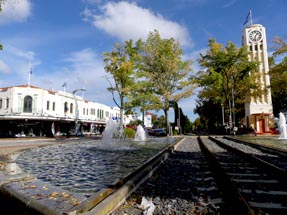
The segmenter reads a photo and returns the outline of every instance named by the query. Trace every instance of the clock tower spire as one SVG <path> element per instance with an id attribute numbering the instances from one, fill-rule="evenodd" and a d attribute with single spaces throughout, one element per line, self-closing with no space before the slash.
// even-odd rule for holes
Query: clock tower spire
<path id="1" fill-rule="evenodd" d="M 256 24 L 252 25 L 244 28 L 242 36 L 242 44 L 247 46 L 248 49 L 251 53 L 249 57 L 249 61 L 255 61 L 259 63 L 256 73 L 258 74 L 254 80 L 254 82 L 260 83 L 261 89 L 267 89 L 267 93 L 260 95 L 262 96 L 252 97 L 245 103 L 245 120 L 246 126 L 254 128 L 257 133 L 267 133 L 272 132 L 273 122 L 273 110 L 271 96 L 270 84 L 269 69 L 268 58 L 266 37 L 266 33 L 265 29 L 262 25 Z"/>

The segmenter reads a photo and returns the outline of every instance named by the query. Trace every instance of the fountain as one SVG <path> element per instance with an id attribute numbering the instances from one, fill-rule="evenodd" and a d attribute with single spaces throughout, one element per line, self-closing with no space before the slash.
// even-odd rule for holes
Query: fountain
<path id="1" fill-rule="evenodd" d="M 139 126 L 138 124 L 137 129 L 134 140 L 137 141 L 144 141 L 146 140 L 146 136 L 144 128 L 140 125 Z"/>
<path id="2" fill-rule="evenodd" d="M 106 126 L 102 136 L 102 140 L 101 142 L 103 147 L 111 147 L 117 145 L 118 139 L 121 139 L 122 135 L 122 132 L 120 128 L 119 130 L 119 124 L 118 122 L 113 120 L 114 119 L 109 119 L 106 124 Z"/>
<path id="3" fill-rule="evenodd" d="M 144 141 L 145 136 L 143 126 L 138 126 L 138 138 L 141 142 L 135 141 L 132 139 L 124 139 L 122 130 L 117 122 L 111 119 L 107 123 L 103 135 L 102 140 L 86 139 L 73 140 L 68 144 L 59 144 L 28 150 L 20 154 L 17 158 L 17 163 L 22 169 L 30 174 L 36 175 L 39 179 L 75 193 L 80 193 L 89 196 L 105 188 L 114 183 L 117 179 L 122 178 L 137 168 L 161 150 L 174 142 L 175 138 L 155 138 Z"/>
<path id="4" fill-rule="evenodd" d="M 283 113 L 281 111 L 279 114 L 279 124 L 280 134 L 279 139 L 287 139 L 286 123 L 286 119 Z"/>

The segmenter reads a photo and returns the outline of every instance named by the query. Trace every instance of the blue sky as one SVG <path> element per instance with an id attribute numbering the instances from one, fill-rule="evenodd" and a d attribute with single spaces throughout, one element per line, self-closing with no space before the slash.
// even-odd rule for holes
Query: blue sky
<path id="1" fill-rule="evenodd" d="M 111 95 L 106 90 L 108 84 L 103 66 L 102 52 L 111 51 L 115 43 L 131 39 L 136 40 L 140 38 L 145 39 L 150 31 L 157 29 L 163 38 L 168 38 L 172 37 L 179 41 L 184 52 L 186 59 L 190 59 L 194 62 L 193 71 L 198 71 L 199 67 L 196 61 L 200 52 L 204 52 L 207 47 L 208 39 L 214 38 L 219 42 L 225 44 L 230 41 L 241 47 L 241 34 L 244 22 L 249 10 L 252 10 L 253 24 L 262 24 L 266 29 L 269 52 L 272 53 L 272 40 L 275 36 L 286 37 L 287 0 L 166 0 L 133 0 L 128 1 L 88 0 L 5 0 L 0 17 L 0 42 L 4 48 L 0 53 L 0 87 L 27 84 L 28 80 L 29 62 L 32 66 L 31 84 L 46 89 L 62 90 L 62 83 L 67 82 L 67 91 L 71 92 L 76 89 L 83 88 L 87 90 L 84 95 L 86 99 L 102 103 L 110 106 L 114 106 Z M 179 102 L 184 112 L 193 121 L 196 116 L 192 113 L 195 106 L 195 96 Z"/>

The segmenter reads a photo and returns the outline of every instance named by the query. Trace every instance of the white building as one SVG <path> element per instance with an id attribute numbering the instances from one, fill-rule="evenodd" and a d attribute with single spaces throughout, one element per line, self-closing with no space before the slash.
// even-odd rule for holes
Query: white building
<path id="1" fill-rule="evenodd" d="M 55 92 L 56 91 L 46 90 L 35 86 L 21 85 L 20 86 L 4 87 L 0 89 L 0 136 L 12 136 L 16 134 L 29 135 L 46 135 L 48 136 L 52 134 L 52 126 L 55 130 L 55 133 L 64 133 L 77 132 L 74 130 L 80 130 L 85 132 L 96 131 L 102 132 L 108 119 L 113 118 L 118 118 L 120 114 L 119 108 L 112 108 L 103 104 L 89 101 L 76 94 L 77 90 L 73 94 L 61 91 Z"/>
<path id="2" fill-rule="evenodd" d="M 258 79 L 253 81 L 258 82 L 261 84 L 262 89 L 267 89 L 267 93 L 257 97 L 252 97 L 249 101 L 245 103 L 245 115 L 246 125 L 249 127 L 253 127 L 257 133 L 267 133 L 272 132 L 273 124 L 273 111 L 270 88 L 268 88 L 270 85 L 269 69 L 266 36 L 265 28 L 261 25 L 257 24 L 254 24 L 243 29 L 242 40 L 243 45 L 246 45 L 251 53 L 250 57 L 250 61 L 255 61 L 259 62 L 259 68 L 257 72 L 260 74 Z"/>

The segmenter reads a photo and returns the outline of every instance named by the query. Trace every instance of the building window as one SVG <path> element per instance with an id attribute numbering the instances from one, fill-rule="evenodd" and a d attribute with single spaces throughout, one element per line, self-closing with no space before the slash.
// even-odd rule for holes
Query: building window
<path id="1" fill-rule="evenodd" d="M 0 102 L 0 109 L 2 109 L 2 102 L 3 104 L 2 100 L 3 101 L 1 97 Z"/>
<path id="2" fill-rule="evenodd" d="M 55 102 L 53 102 L 53 108 L 52 106 L 54 112 L 55 110 Z"/>
<path id="3" fill-rule="evenodd" d="M 24 107 L 23 112 L 30 113 L 32 113 L 32 97 L 30 96 L 25 96 L 24 101 Z"/>
<path id="4" fill-rule="evenodd" d="M 70 103 L 70 112 L 72 115 L 73 111 L 73 103 Z"/>
<path id="5" fill-rule="evenodd" d="M 85 108 L 83 108 L 83 115 L 85 115 Z"/>
<path id="6" fill-rule="evenodd" d="M 7 98 L 6 101 L 6 109 L 10 108 L 9 107 L 9 98 Z"/>
<path id="7" fill-rule="evenodd" d="M 51 102 L 47 101 L 47 105 L 46 109 L 49 110 L 50 103 Z"/>
<path id="8" fill-rule="evenodd" d="M 68 112 L 69 107 L 68 109 L 68 103 L 66 101 L 64 104 L 64 113 Z"/>

